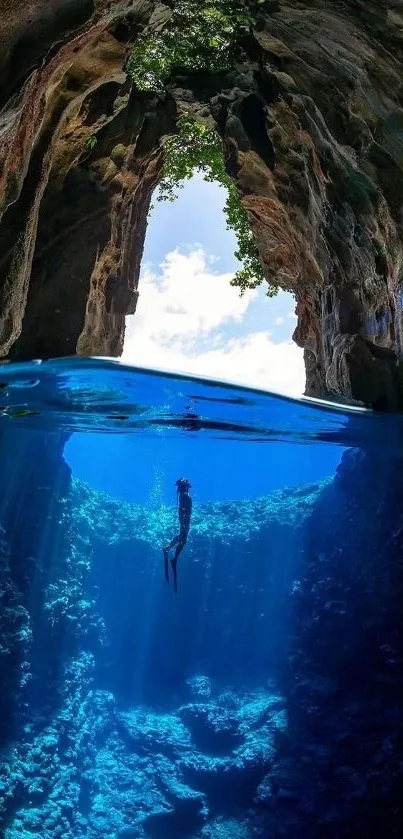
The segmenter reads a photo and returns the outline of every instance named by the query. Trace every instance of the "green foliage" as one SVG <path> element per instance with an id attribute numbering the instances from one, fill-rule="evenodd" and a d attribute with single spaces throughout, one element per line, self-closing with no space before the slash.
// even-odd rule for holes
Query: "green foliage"
<path id="1" fill-rule="evenodd" d="M 98 141 L 96 135 L 91 135 L 87 137 L 86 142 L 85 144 L 87 149 L 92 150 L 96 145 Z"/>
<path id="2" fill-rule="evenodd" d="M 155 36 L 152 38 L 145 36 L 137 41 L 130 56 L 127 68 L 128 73 L 138 89 L 142 91 L 159 93 L 163 91 L 165 81 L 170 74 L 172 65 L 169 50 L 166 44 L 161 36 Z"/>
<path id="3" fill-rule="evenodd" d="M 147 32 L 137 40 L 128 62 L 128 73 L 138 89 L 145 92 L 162 93 L 167 80 L 173 71 L 190 73 L 205 71 L 216 73 L 228 71 L 239 53 L 240 37 L 250 30 L 245 0 L 174 0 L 172 16 L 161 33 Z M 232 281 L 232 285 L 239 287 L 242 295 L 245 290 L 258 287 L 264 279 L 259 256 L 249 226 L 247 214 L 242 205 L 235 185 L 225 169 L 219 136 L 199 120 L 186 116 L 179 121 L 178 134 L 168 139 L 165 145 L 165 166 L 158 200 L 173 201 L 185 181 L 191 178 L 195 170 L 202 170 L 206 181 L 216 181 L 225 187 L 228 193 L 225 209 L 227 228 L 235 232 L 238 244 L 236 256 L 243 266 Z M 268 296 L 276 294 L 276 288 L 269 286 Z M 257 0 L 256 9 L 265 4 L 267 0 Z"/>
<path id="4" fill-rule="evenodd" d="M 172 16 L 162 33 L 146 33 L 136 42 L 128 62 L 128 73 L 139 90 L 158 93 L 162 91 L 166 80 L 174 69 L 190 72 L 198 72 L 207 69 L 213 73 L 226 71 L 231 67 L 240 35 L 249 30 L 249 23 L 243 0 L 175 0 Z"/>
<path id="5" fill-rule="evenodd" d="M 158 200 L 163 201 L 175 201 L 178 189 L 183 187 L 184 182 L 192 177 L 195 170 L 202 171 L 206 182 L 217 182 L 227 189 L 228 196 L 224 210 L 227 220 L 227 229 L 233 230 L 237 238 L 238 248 L 235 256 L 243 265 L 230 284 L 238 287 L 242 294 L 248 289 L 255 289 L 263 282 L 264 278 L 258 252 L 249 227 L 248 216 L 240 200 L 235 184 L 225 169 L 221 143 L 218 135 L 203 122 L 187 114 L 178 121 L 178 134 L 171 137 L 165 142 L 165 162 Z M 267 296 L 274 296 L 278 290 L 270 285 Z"/>

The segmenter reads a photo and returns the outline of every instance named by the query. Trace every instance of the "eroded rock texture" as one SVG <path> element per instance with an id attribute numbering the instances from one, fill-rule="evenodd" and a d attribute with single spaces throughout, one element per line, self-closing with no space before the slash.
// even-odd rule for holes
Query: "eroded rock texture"
<path id="1" fill-rule="evenodd" d="M 295 338 L 305 351 L 308 394 L 363 401 L 380 409 L 403 407 L 403 375 L 399 364 L 402 342 L 403 263 L 402 210 L 403 174 L 403 90 L 402 86 L 403 0 L 304 0 L 269 0 L 261 5 L 249 0 L 251 29 L 239 50 L 239 61 L 229 74 L 172 76 L 162 97 L 139 94 L 128 80 L 124 68 L 134 41 L 147 25 L 153 30 L 165 26 L 170 7 L 151 0 L 79 0 L 3 2 L 0 36 L 2 78 L 0 228 L 1 304 L 0 342 L 3 354 L 15 358 L 83 353 L 117 355 L 122 350 L 125 314 L 136 311 L 138 278 L 150 199 L 162 171 L 161 137 L 174 132 L 179 114 L 189 109 L 215 124 L 223 138 L 227 165 L 238 186 L 258 246 L 267 279 L 296 294 L 298 321 Z"/>

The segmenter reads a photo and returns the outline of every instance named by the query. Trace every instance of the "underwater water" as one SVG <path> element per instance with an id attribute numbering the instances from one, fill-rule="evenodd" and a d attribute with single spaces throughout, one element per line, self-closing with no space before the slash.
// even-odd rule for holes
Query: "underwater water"
<path id="1" fill-rule="evenodd" d="M 128 368 L 116 362 L 75 359 L 2 366 L 0 380 L 0 820 L 3 839 L 334 839 L 390 839 L 400 836 L 402 769 L 403 418 L 276 396 L 219 383 Z M 178 594 L 165 580 L 162 548 L 179 532 L 175 480 L 188 477 L 193 506 L 189 535 L 178 562 Z"/>

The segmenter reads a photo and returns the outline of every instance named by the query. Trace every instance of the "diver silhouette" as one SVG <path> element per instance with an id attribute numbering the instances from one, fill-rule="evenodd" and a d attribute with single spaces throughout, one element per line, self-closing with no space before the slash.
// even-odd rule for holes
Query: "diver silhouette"
<path id="1" fill-rule="evenodd" d="M 176 481 L 178 503 L 179 533 L 163 551 L 166 581 L 169 583 L 169 552 L 172 548 L 176 547 L 175 553 L 171 563 L 173 573 L 175 593 L 177 593 L 177 565 L 179 556 L 183 549 L 187 541 L 190 525 L 192 510 L 192 500 L 189 494 L 189 490 L 191 486 L 190 482 L 185 478 L 181 478 Z"/>

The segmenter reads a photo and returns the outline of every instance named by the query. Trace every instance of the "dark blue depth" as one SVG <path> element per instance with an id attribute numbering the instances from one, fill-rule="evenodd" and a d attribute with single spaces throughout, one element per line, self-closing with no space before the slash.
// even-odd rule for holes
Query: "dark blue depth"
<path id="1" fill-rule="evenodd" d="M 403 738 L 402 683 L 403 476 L 402 419 L 297 401 L 220 384 L 135 370 L 110 362 L 70 360 L 27 365 L 4 365 L 0 379 L 0 820 L 3 839 L 364 839 L 393 839 L 400 836 Z M 188 542 L 179 558 L 179 594 L 165 582 L 162 549 L 177 531 L 175 480 L 183 475 L 192 481 L 193 512 Z"/>

